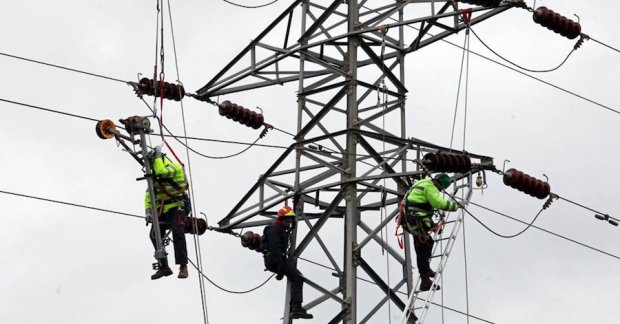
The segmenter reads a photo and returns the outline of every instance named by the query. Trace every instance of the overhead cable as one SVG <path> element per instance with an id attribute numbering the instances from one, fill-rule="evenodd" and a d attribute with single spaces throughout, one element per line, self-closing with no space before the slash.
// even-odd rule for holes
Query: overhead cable
<path id="1" fill-rule="evenodd" d="M 57 110 L 34 105 L 24 103 L 2 98 L 0 98 L 0 101 L 16 105 L 40 110 L 67 116 L 81 119 L 95 122 L 99 122 L 101 120 L 81 115 L 79 115 L 65 112 Z M 286 149 L 289 147 L 283 146 L 253 143 L 234 141 L 207 138 L 191 137 L 187 137 L 175 136 L 178 138 L 186 138 L 190 140 L 203 141 L 221 143 L 226 144 L 247 145 L 251 145 L 269 148 Z M 173 137 L 173 135 L 163 135 L 166 137 Z M 153 134 L 158 136 L 161 134 Z"/>
<path id="2" fill-rule="evenodd" d="M 610 49 L 619 53 L 620 53 L 620 50 L 611 46 L 601 42 L 593 38 L 588 35 L 587 38 L 589 40 L 591 40 L 597 43 Z"/>
<path id="3" fill-rule="evenodd" d="M 470 50 L 470 53 L 489 61 L 509 69 L 545 84 L 564 92 L 600 107 L 620 115 L 620 111 L 578 94 L 572 91 L 568 90 L 544 80 L 533 76 L 524 72 L 513 67 L 502 63 L 483 55 L 476 52 Z M 451 45 L 460 49 L 464 49 L 459 45 L 451 42 L 447 40 L 442 38 L 441 41 Z M 408 25 L 406 25 L 410 28 L 418 31 L 421 29 Z M 366 9 L 371 10 L 378 12 L 365 6 L 362 6 Z M 396 21 L 396 19 L 390 17 L 391 20 Z M 435 36 L 431 34 L 427 33 L 429 36 Z M 618 49 L 612 48 L 614 50 Z"/>
<path id="4" fill-rule="evenodd" d="M 65 205 L 82 208 L 99 211 L 111 213 L 126 216 L 138 218 L 146 218 L 143 216 L 122 212 L 101 208 L 84 205 L 62 201 L 39 197 L 23 194 L 12 192 L 0 190 L 0 193 L 17 196 L 25 198 L 34 199 L 42 201 Z"/>
<path id="5" fill-rule="evenodd" d="M 469 27 L 474 36 L 480 41 L 480 43 L 490 51 L 501 59 L 521 69 L 529 72 L 538 73 L 543 73 L 555 71 L 557 70 L 566 63 L 568 59 L 575 51 L 579 47 L 576 45 L 584 41 L 582 37 L 559 65 L 553 68 L 547 69 L 533 69 L 527 68 L 515 63 L 501 55 L 494 50 L 489 46 L 478 36 L 474 30 Z"/>
<path id="6" fill-rule="evenodd" d="M 165 130 L 168 134 L 170 136 L 178 142 L 187 149 L 192 152 L 202 157 L 210 159 L 226 159 L 238 156 L 244 153 L 256 144 L 261 138 L 260 136 L 252 143 L 242 150 L 238 152 L 231 154 L 223 156 L 214 156 L 205 154 L 197 151 L 182 141 L 181 141 L 179 137 L 175 135 L 169 130 L 165 124 L 159 122 L 158 124 L 163 128 L 162 131 Z M 142 100 L 147 106 L 151 111 L 154 111 L 143 98 Z M 155 116 L 159 121 L 160 117 Z"/>
<path id="7" fill-rule="evenodd" d="M 0 52 L 0 55 L 29 62 L 43 65 L 61 69 L 65 70 L 79 73 L 96 77 L 114 81 L 125 83 L 128 81 L 121 80 L 116 78 L 106 76 L 99 74 L 83 71 L 76 69 L 58 65 L 44 62 L 15 55 Z"/>
<path id="8" fill-rule="evenodd" d="M 531 225 L 531 227 L 560 238 L 569 241 L 587 248 L 592 250 L 606 255 L 616 259 L 620 260 L 620 256 L 615 255 L 611 253 L 604 251 L 586 244 L 567 237 L 553 232 L 549 230 L 539 227 L 535 225 Z M 483 209 L 496 214 L 517 222 L 528 225 L 528 223 L 500 212 L 484 206 L 471 202 L 469 204 Z"/>
<path id="9" fill-rule="evenodd" d="M 189 185 L 190 203 L 193 210 L 197 210 L 195 201 L 194 186 L 192 175 L 191 159 L 189 154 L 189 150 L 187 136 L 187 129 L 183 102 L 183 98 L 181 96 L 180 103 L 186 150 L 186 156 L 188 165 L 189 177 Z M 167 0 L 167 4 L 172 41 L 175 66 L 177 78 L 177 89 L 180 94 L 182 89 L 180 72 L 177 53 L 175 36 L 174 32 L 171 6 L 169 0 Z M 193 238 L 196 257 L 198 265 L 197 267 L 192 261 L 192 265 L 202 274 L 203 267 L 200 237 L 194 233 Z M 205 323 L 209 323 L 208 316 L 208 312 L 205 287 L 204 276 L 199 279 L 200 292 L 202 299 L 203 314 Z M 163 28 L 162 31 L 162 77 L 163 75 L 163 64 L 164 60 L 163 53 Z M 161 104 L 161 117 L 160 124 L 163 123 L 163 98 Z M 195 227 L 196 227 L 197 218 L 193 218 Z M 205 216 L 205 222 L 208 227 L 207 219 Z M 168 147 L 174 155 L 174 151 L 168 146 Z"/>
<path id="10" fill-rule="evenodd" d="M 273 4 L 277 2 L 279 0 L 273 0 L 270 2 L 264 4 L 251 6 L 245 5 L 244 5 L 227 0 L 221 0 L 231 5 L 247 9 L 255 9 L 259 8 L 266 7 Z"/>
<path id="11" fill-rule="evenodd" d="M 275 273 L 273 274 L 269 277 L 262 283 L 255 287 L 247 290 L 239 291 L 235 291 L 224 288 L 214 282 L 209 278 L 200 270 L 197 268 L 193 261 L 189 258 L 188 259 L 188 260 L 192 265 L 200 274 L 203 277 L 213 285 L 217 288 L 225 292 L 233 294 L 244 294 L 252 292 L 264 286 L 269 280 L 275 276 Z"/>
<path id="12" fill-rule="evenodd" d="M 478 320 L 491 324 L 495 324 L 495 323 L 467 313 L 433 302 L 429 302 L 432 304 L 441 308 Z M 330 267 L 314 261 L 300 257 L 297 258 L 299 259 L 315 265 L 329 270 L 335 271 L 337 270 Z M 356 279 L 366 283 L 378 286 L 376 282 L 360 277 L 356 277 Z M 403 295 L 408 295 L 407 293 L 399 290 L 394 291 Z"/>

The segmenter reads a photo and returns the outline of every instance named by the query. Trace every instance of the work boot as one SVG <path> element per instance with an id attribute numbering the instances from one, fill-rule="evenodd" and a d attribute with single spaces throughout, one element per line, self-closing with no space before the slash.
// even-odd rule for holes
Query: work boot
<path id="1" fill-rule="evenodd" d="M 178 278 L 183 279 L 184 279 L 188 277 L 188 274 L 187 265 L 181 265 L 179 269 L 179 271 Z"/>
<path id="2" fill-rule="evenodd" d="M 421 277 L 429 277 L 434 278 L 436 276 L 436 272 L 431 270 L 429 272 L 420 274 Z"/>
<path id="3" fill-rule="evenodd" d="M 300 305 L 292 305 L 291 308 L 290 314 L 292 319 L 312 319 L 314 315 L 307 313 L 307 311 Z"/>
<path id="4" fill-rule="evenodd" d="M 433 283 L 433 280 L 429 278 L 431 277 L 425 276 L 421 276 L 421 280 L 420 289 L 422 291 L 429 291 Z M 439 285 L 435 285 L 434 290 L 440 290 L 440 286 Z"/>
<path id="5" fill-rule="evenodd" d="M 413 312 L 412 310 L 409 314 L 408 321 L 407 319 L 407 324 L 416 324 L 416 323 L 418 319 L 417 317 Z"/>
<path id="6" fill-rule="evenodd" d="M 151 280 L 155 280 L 165 276 L 169 276 L 173 274 L 173 271 L 167 266 L 165 266 L 156 271 L 151 277 Z"/>

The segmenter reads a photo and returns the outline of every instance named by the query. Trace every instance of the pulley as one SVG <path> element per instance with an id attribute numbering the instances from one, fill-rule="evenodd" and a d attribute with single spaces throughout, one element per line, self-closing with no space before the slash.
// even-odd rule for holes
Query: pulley
<path id="1" fill-rule="evenodd" d="M 533 11 L 533 21 L 561 35 L 570 39 L 573 39 L 577 37 L 581 34 L 581 27 L 579 23 L 574 21 L 551 10 L 546 7 L 542 6 Z"/>
<path id="2" fill-rule="evenodd" d="M 503 180 L 504 184 L 539 199 L 545 199 L 550 193 L 550 185 L 546 182 L 542 181 L 515 169 L 511 168 L 504 173 Z"/>
<path id="3" fill-rule="evenodd" d="M 426 168 L 430 171 L 443 172 L 457 172 L 461 173 L 469 171 L 471 168 L 471 159 L 465 155 L 461 155 L 440 153 L 427 153 L 423 158 L 423 163 Z"/>
<path id="4" fill-rule="evenodd" d="M 241 244 L 242 246 L 255 251 L 260 252 L 262 241 L 262 240 L 261 236 L 251 231 L 248 231 L 241 235 Z"/>
<path id="5" fill-rule="evenodd" d="M 248 127 L 255 129 L 257 129 L 264 125 L 264 117 L 261 113 L 257 113 L 248 109 L 226 100 L 218 104 L 219 114 Z"/>
<path id="6" fill-rule="evenodd" d="M 184 223 L 184 227 L 185 233 L 201 235 L 204 234 L 207 229 L 207 224 L 205 220 L 203 219 L 189 216 L 185 218 Z"/>
<path id="7" fill-rule="evenodd" d="M 113 121 L 108 119 L 104 119 L 106 120 L 101 120 L 97 122 L 95 130 L 98 137 L 102 139 L 110 139 L 115 136 L 114 135 L 114 134 L 116 127 Z"/>
<path id="8" fill-rule="evenodd" d="M 501 0 L 459 0 L 459 2 L 461 2 L 479 6 L 486 7 L 492 7 L 494 8 L 499 6 L 501 2 Z"/>

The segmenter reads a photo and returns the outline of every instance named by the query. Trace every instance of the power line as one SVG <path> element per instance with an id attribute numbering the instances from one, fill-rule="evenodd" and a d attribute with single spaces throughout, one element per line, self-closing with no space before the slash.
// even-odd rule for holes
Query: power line
<path id="1" fill-rule="evenodd" d="M 578 94 L 572 91 L 563 88 L 547 81 L 541 79 L 519 70 L 515 68 L 502 63 L 478 53 L 470 50 L 470 53 L 504 67 L 526 76 L 540 82 L 581 99 L 620 115 L 620 111 Z M 442 41 L 456 47 L 461 48 L 458 44 L 453 43 L 442 38 Z"/>
<path id="2" fill-rule="evenodd" d="M 494 50 L 483 41 L 470 26 L 469 28 L 474 35 L 482 45 L 490 51 L 501 59 L 521 69 L 529 72 L 538 73 L 543 73 L 555 71 L 557 70 L 565 64 L 571 55 L 576 51 L 577 45 L 572 49 L 561 63 L 557 66 L 553 68 L 547 69 L 543 69 L 537 70 L 524 67 L 515 63 L 501 55 Z M 580 39 L 577 44 L 583 41 Z"/>
<path id="3" fill-rule="evenodd" d="M 92 118 L 79 115 L 60 111 L 52 109 L 28 104 L 20 102 L 10 100 L 2 98 L 0 98 L 0 101 L 9 103 L 17 105 L 41 110 L 54 113 L 72 117 L 91 121 L 98 122 L 99 120 Z"/>
<path id="4" fill-rule="evenodd" d="M 0 98 L 0 101 L 20 106 L 36 109 L 48 112 L 67 116 L 81 119 L 95 122 L 99 122 L 101 120 L 81 115 L 79 115 L 65 112 L 53 109 L 24 103 L 2 98 Z M 190 140 L 213 142 L 226 144 L 247 145 L 252 145 L 252 143 L 245 142 L 224 140 L 207 138 L 192 137 L 188 137 L 176 136 L 178 138 L 186 138 Z M 276 145 L 260 144 L 257 143 L 253 145 L 268 148 L 286 149 L 289 147 Z M 171 135 L 163 135 L 166 137 L 174 137 Z M 158 136 L 162 134 L 160 134 L 153 134 Z"/>
<path id="5" fill-rule="evenodd" d="M 0 193 L 11 195 L 48 202 L 76 207 L 105 212 L 126 216 L 145 219 L 146 217 L 133 214 L 122 212 L 101 208 L 84 205 L 62 201 L 39 197 L 23 194 L 12 192 L 0 190 Z"/>
<path id="6" fill-rule="evenodd" d="M 615 255 L 610 253 L 580 242 L 542 228 L 535 225 L 531 225 L 531 227 L 542 231 L 552 235 L 569 241 L 587 248 L 606 255 L 614 258 L 620 260 L 620 256 Z M 484 206 L 471 202 L 469 204 L 483 209 L 496 214 L 512 220 L 527 225 L 527 223 L 518 219 L 505 214 Z"/>
<path id="7" fill-rule="evenodd" d="M 0 55 L 29 62 L 47 66 L 65 70 L 79 73 L 96 77 L 114 81 L 118 82 L 127 83 L 127 81 L 122 80 L 115 78 L 106 76 L 99 74 L 84 71 L 76 69 L 58 65 L 45 62 L 27 58 L 15 55 L 0 52 Z"/>
<path id="8" fill-rule="evenodd" d="M 221 0 L 231 5 L 247 9 L 255 9 L 259 8 L 266 7 L 273 4 L 277 2 L 279 0 L 274 0 L 268 3 L 267 3 L 260 5 L 251 6 L 239 4 L 228 0 Z"/>
<path id="9" fill-rule="evenodd" d="M 587 36 L 587 39 L 591 40 L 597 43 L 610 49 L 619 53 L 620 53 L 620 50 L 611 46 L 601 42 L 595 39 L 590 37 L 591 36 Z"/>
<path id="10" fill-rule="evenodd" d="M 491 324 L 495 324 L 496 323 L 481 318 L 461 311 L 433 302 L 431 304 L 450 311 L 478 320 Z M 299 259 L 315 265 L 329 270 L 338 271 L 330 267 L 317 262 L 300 257 L 297 258 Z M 356 277 L 356 279 L 366 283 L 374 285 L 379 285 L 375 282 L 361 277 Z M 399 290 L 394 291 L 403 295 L 407 295 L 407 293 Z"/>
<path id="11" fill-rule="evenodd" d="M 275 276 L 275 273 L 273 274 L 269 277 L 262 283 L 255 287 L 247 290 L 239 291 L 235 291 L 224 288 L 214 282 L 209 278 L 200 270 L 197 267 L 192 260 L 188 258 L 188 260 L 192 265 L 199 273 L 204 278 L 217 288 L 225 292 L 233 294 L 244 294 L 252 292 L 262 287 L 271 279 Z"/>
<path id="12" fill-rule="evenodd" d="M 578 94 L 572 91 L 563 88 L 549 82 L 533 76 L 515 68 L 502 63 L 483 55 L 476 52 L 469 50 L 470 53 L 494 63 L 519 73 L 540 82 L 550 86 L 564 92 L 603 108 L 620 115 L 620 111 Z M 459 45 L 442 38 L 441 41 L 461 49 L 465 49 Z M 378 10 L 369 8 L 365 6 L 363 6 L 366 10 L 371 10 L 377 13 L 381 13 Z M 620 51 L 605 44 L 599 42 L 593 39 L 596 42 L 620 52 Z M 410 28 L 419 31 L 419 29 L 413 26 L 408 25 L 406 26 Z M 396 19 L 390 17 L 391 20 L 396 21 Z M 429 36 L 435 36 L 431 34 L 427 33 Z"/>

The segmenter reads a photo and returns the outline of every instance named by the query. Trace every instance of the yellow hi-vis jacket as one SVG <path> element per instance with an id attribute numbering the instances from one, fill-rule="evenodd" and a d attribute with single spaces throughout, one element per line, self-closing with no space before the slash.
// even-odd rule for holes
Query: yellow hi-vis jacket
<path id="1" fill-rule="evenodd" d="M 433 209 L 452 211 L 456 211 L 458 209 L 458 205 L 451 201 L 445 200 L 441 195 L 439 190 L 430 178 L 426 178 L 416 182 L 407 194 L 406 199 L 407 203 L 405 205 L 408 211 L 412 211 L 421 216 L 432 216 L 433 212 Z"/>
<path id="2" fill-rule="evenodd" d="M 156 207 L 159 212 L 162 208 L 163 203 L 163 213 L 175 207 L 184 207 L 185 203 L 185 197 L 188 185 L 183 168 L 180 164 L 171 161 L 167 158 L 159 156 L 154 159 L 152 167 L 154 175 L 154 184 L 156 200 Z M 147 188 L 145 196 L 145 208 L 148 212 L 151 208 L 150 196 Z"/>

